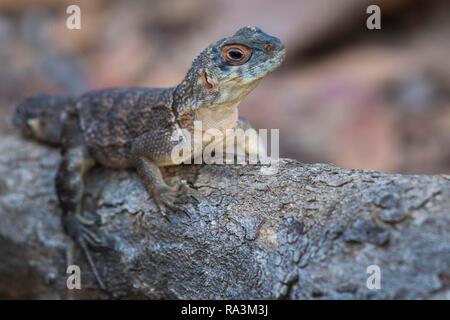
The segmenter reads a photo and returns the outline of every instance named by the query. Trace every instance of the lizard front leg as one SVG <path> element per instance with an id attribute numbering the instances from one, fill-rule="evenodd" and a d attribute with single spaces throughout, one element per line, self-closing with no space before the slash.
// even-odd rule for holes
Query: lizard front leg
<path id="1" fill-rule="evenodd" d="M 252 137 L 250 134 L 248 139 L 244 138 L 238 139 L 238 143 L 237 147 L 241 149 L 246 155 L 254 157 L 256 159 L 261 159 L 266 156 L 266 148 L 261 142 L 259 138 L 257 133 Z M 240 117 L 237 124 L 236 128 L 241 129 L 245 132 L 250 129 L 254 130 L 248 120 Z"/>
<path id="2" fill-rule="evenodd" d="M 257 162 L 262 165 L 265 165 L 260 168 L 262 175 L 270 175 L 278 173 L 278 161 L 268 156 L 266 146 L 262 141 L 259 133 L 253 132 L 253 134 L 249 134 L 248 136 L 253 138 L 246 139 L 247 134 L 244 134 L 244 139 L 238 139 L 238 145 L 237 147 L 244 151 L 247 156 L 251 159 L 251 163 L 255 163 Z M 252 128 L 249 122 L 245 119 L 239 117 L 237 128 L 241 129 L 245 131 Z M 272 153 L 273 155 L 273 148 Z"/>
<path id="3" fill-rule="evenodd" d="M 136 160 L 136 169 L 139 176 L 147 191 L 153 198 L 159 210 L 163 216 L 166 216 L 166 212 L 167 208 L 173 210 L 186 212 L 184 208 L 176 203 L 179 196 L 179 190 L 180 186 L 176 186 L 174 187 L 167 185 L 163 178 L 159 167 L 151 161 L 143 157 Z"/>
<path id="4" fill-rule="evenodd" d="M 171 164 L 171 152 L 176 143 L 171 140 L 169 135 L 164 133 L 160 134 L 155 131 L 139 137 L 133 142 L 132 151 L 136 170 L 147 191 L 152 197 L 162 215 L 166 216 L 167 209 L 188 213 L 181 205 L 176 204 L 177 200 L 183 195 L 190 195 L 195 198 L 195 192 L 188 187 L 184 182 L 174 186 L 169 186 L 165 181 L 161 173 L 160 165 L 166 165 Z"/>

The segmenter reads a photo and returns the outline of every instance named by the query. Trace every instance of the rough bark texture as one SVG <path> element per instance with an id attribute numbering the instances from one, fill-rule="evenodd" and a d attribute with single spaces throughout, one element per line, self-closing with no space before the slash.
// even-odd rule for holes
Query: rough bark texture
<path id="1" fill-rule="evenodd" d="M 325 164 L 306 165 L 292 160 L 282 160 L 278 174 L 267 176 L 261 175 L 258 166 L 191 165 L 170 169 L 167 173 L 168 179 L 177 179 L 177 174 L 191 182 L 201 193 L 199 205 L 187 204 L 189 215 L 171 213 L 169 222 L 160 215 L 135 174 L 130 171 L 115 171 L 96 168 L 88 180 L 85 201 L 86 210 L 99 213 L 104 221 L 99 230 L 108 240 L 110 248 L 94 253 L 94 258 L 110 292 L 102 293 L 98 289 L 83 255 L 78 248 L 74 248 L 74 262 L 81 266 L 83 290 L 66 290 L 66 257 L 71 241 L 63 234 L 53 181 L 60 156 L 58 150 L 25 141 L 13 136 L 3 136 L 0 142 L 0 297 L 35 298 L 185 298 L 189 299 L 262 298 L 308 299 L 313 298 L 349 299 L 360 298 L 450 298 L 450 176 L 406 176 L 359 170 L 348 170 Z M 378 265 L 381 270 L 381 290 L 369 290 L 366 286 L 368 275 L 366 270 L 369 265 Z"/>

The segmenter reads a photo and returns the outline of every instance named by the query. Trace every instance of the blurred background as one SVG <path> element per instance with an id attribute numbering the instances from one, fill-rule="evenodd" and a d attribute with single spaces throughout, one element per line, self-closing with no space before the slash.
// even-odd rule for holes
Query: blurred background
<path id="1" fill-rule="evenodd" d="M 14 104 L 27 96 L 44 93 L 78 95 L 89 89 L 120 86 L 138 86 L 161 87 L 176 85 L 184 76 L 195 55 L 212 42 L 230 35 L 242 26 L 255 25 L 282 39 L 287 49 L 287 58 L 282 67 L 266 79 L 241 105 L 241 112 L 256 128 L 280 128 L 280 155 L 306 162 L 331 162 L 343 167 L 372 169 L 391 172 L 433 174 L 450 172 L 450 1 L 388 0 L 383 1 L 347 0 L 246 0 L 166 0 L 162 1 L 88 0 L 0 0 L 0 135 L 11 134 L 10 117 Z M 381 7 L 381 30 L 367 30 L 366 25 L 366 7 L 374 3 Z M 81 7 L 81 30 L 66 29 L 66 7 L 74 3 Z"/>

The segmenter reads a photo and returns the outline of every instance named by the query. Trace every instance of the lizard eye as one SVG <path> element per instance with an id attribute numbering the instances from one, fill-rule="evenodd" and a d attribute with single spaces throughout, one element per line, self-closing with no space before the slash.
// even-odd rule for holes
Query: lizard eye
<path id="1" fill-rule="evenodd" d="M 227 45 L 222 48 L 221 57 L 223 61 L 230 65 L 236 66 L 241 65 L 247 62 L 250 58 L 252 53 L 251 49 L 243 45 L 233 44 L 231 45 Z"/>

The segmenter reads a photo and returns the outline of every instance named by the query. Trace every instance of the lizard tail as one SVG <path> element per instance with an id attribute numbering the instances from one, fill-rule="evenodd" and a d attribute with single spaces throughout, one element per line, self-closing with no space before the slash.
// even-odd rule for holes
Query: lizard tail
<path id="1" fill-rule="evenodd" d="M 51 96 L 41 95 L 28 98 L 19 103 L 15 111 L 13 118 L 13 125 L 19 129 L 24 136 L 29 137 L 50 145 L 59 145 L 61 142 L 61 136 L 63 124 L 68 112 L 75 110 L 75 105 L 73 97 L 59 96 Z"/>

